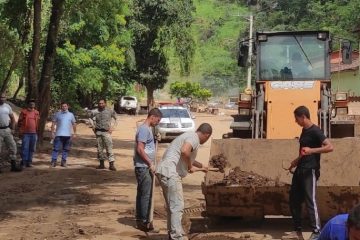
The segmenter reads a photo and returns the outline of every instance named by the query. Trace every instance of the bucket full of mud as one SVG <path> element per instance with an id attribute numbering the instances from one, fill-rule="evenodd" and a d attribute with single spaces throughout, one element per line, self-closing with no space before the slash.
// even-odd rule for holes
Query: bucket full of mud
<path id="1" fill-rule="evenodd" d="M 206 173 L 202 188 L 206 203 L 206 215 L 211 216 L 223 216 L 242 217 L 248 220 L 261 220 L 266 215 L 281 215 L 290 216 L 289 205 L 289 193 L 292 175 L 284 169 L 284 162 L 290 166 L 290 162 L 296 158 L 299 146 L 296 140 L 239 139 L 238 139 L 213 139 L 210 152 L 209 166 L 222 169 L 222 171 Z M 335 149 L 332 153 L 321 155 L 321 176 L 318 181 L 317 194 L 317 201 L 321 219 L 325 221 L 337 214 L 347 212 L 354 206 L 360 203 L 360 177 L 358 173 L 360 168 L 360 160 L 357 156 L 360 152 L 360 138 L 348 138 L 346 139 L 331 139 Z"/>

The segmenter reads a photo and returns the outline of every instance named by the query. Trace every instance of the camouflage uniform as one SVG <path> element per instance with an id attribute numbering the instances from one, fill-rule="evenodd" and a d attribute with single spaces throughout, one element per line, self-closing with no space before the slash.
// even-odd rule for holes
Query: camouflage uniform
<path id="1" fill-rule="evenodd" d="M 4 142 L 6 147 L 8 148 L 9 158 L 10 161 L 16 161 L 17 147 L 16 142 L 15 142 L 10 128 L 5 128 L 7 129 L 0 129 L 0 153 L 3 147 L 3 142 Z"/>
<path id="2" fill-rule="evenodd" d="M 112 117 L 116 122 L 116 115 L 114 111 L 110 109 L 106 108 L 102 111 L 97 110 L 93 113 L 94 125 L 94 131 L 96 135 L 97 143 L 98 160 L 100 161 L 104 161 L 107 157 L 109 161 L 110 162 L 114 162 L 115 160 L 113 152 L 113 146 L 111 134 L 110 135 L 109 131 L 111 127 L 111 121 Z M 106 151 L 107 156 L 105 155 L 104 150 Z"/>
<path id="3" fill-rule="evenodd" d="M 2 152 L 3 148 L 3 142 L 5 146 L 6 146 L 8 154 L 8 159 L 9 159 L 11 163 L 12 171 L 16 171 L 16 162 L 17 146 L 13 136 L 10 128 L 11 122 L 10 115 L 14 114 L 13 113 L 11 107 L 6 103 L 4 103 L 0 105 L 0 153 Z"/>

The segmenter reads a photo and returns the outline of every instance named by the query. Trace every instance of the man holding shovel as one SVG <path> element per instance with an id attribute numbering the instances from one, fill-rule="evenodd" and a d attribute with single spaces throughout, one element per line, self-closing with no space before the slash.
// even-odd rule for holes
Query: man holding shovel
<path id="1" fill-rule="evenodd" d="M 320 234 L 320 222 L 316 200 L 316 189 L 317 181 L 320 175 L 320 157 L 321 153 L 327 153 L 333 151 L 333 147 L 320 128 L 311 122 L 309 109 L 303 105 L 294 110 L 295 122 L 302 127 L 302 132 L 299 140 L 300 146 L 299 155 L 296 159 L 292 161 L 291 165 L 288 169 L 291 173 L 293 168 L 296 168 L 293 175 L 289 198 L 290 208 L 294 225 L 294 231 L 281 239 L 293 239 L 303 240 L 301 221 L 301 204 L 305 201 L 310 220 L 311 227 L 313 232 L 309 240 L 317 240 Z"/>
<path id="2" fill-rule="evenodd" d="M 136 216 L 137 228 L 143 231 L 148 232 L 155 232 L 153 225 L 149 218 L 152 196 L 152 184 L 155 171 L 155 166 L 156 148 L 152 128 L 159 124 L 161 119 L 162 115 L 161 111 L 157 108 L 153 108 L 148 114 L 147 118 L 142 125 L 138 127 L 135 139 L 134 163 L 137 182 L 136 211 Z"/>
<path id="3" fill-rule="evenodd" d="M 187 239 L 183 230 L 181 222 L 184 206 L 183 192 L 181 179 L 185 177 L 189 173 L 193 173 L 197 171 L 208 171 L 208 168 L 203 166 L 200 162 L 195 161 L 195 159 L 199 146 L 205 143 L 210 137 L 212 133 L 212 129 L 211 125 L 207 123 L 203 123 L 199 127 L 196 132 L 187 132 L 177 137 L 170 145 L 164 154 L 156 169 L 156 174 L 160 182 L 167 207 L 167 226 L 169 239 L 183 240 Z"/>

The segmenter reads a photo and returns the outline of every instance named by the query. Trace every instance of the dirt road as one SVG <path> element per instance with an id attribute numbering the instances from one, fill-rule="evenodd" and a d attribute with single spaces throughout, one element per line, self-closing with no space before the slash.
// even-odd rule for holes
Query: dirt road
<path id="1" fill-rule="evenodd" d="M 95 139 L 91 129 L 84 124 L 78 124 L 78 130 L 79 136 L 74 141 L 67 168 L 56 167 L 54 170 L 49 168 L 51 146 L 49 142 L 37 152 L 34 161 L 34 167 L 26 169 L 20 173 L 12 173 L 7 170 L 0 174 L 0 239 L 4 240 L 11 239 L 102 239 L 106 240 L 115 239 L 167 239 L 164 203 L 158 187 L 155 196 L 155 224 L 162 231 L 158 234 L 149 236 L 135 228 L 134 213 L 136 187 L 132 159 L 136 122 L 146 116 L 129 116 L 121 115 L 118 127 L 113 133 L 117 172 L 94 169 L 98 164 L 96 157 Z M 283 218 L 273 219 L 268 219 L 260 226 L 245 226 L 237 221 L 227 220 L 209 227 L 209 222 L 200 216 L 201 209 L 204 202 L 200 185 L 204 177 L 203 173 L 196 173 L 184 179 L 185 206 L 193 211 L 191 221 L 191 230 L 195 233 L 192 239 L 279 239 L 284 232 L 291 229 L 290 219 Z M 221 138 L 222 134 L 228 131 L 231 119 L 228 115 L 217 116 L 205 114 L 197 114 L 196 123 L 209 122 L 214 128 L 213 138 Z M 205 164 L 209 160 L 210 141 L 199 149 L 198 159 Z M 168 144 L 160 144 L 158 156 L 160 157 Z"/>

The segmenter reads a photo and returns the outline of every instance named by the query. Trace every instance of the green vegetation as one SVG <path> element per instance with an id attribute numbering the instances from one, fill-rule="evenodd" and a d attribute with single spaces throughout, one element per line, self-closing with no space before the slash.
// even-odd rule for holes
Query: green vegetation
<path id="1" fill-rule="evenodd" d="M 355 31 L 360 29 L 360 0 L 304 0 L 300 1 L 296 0 L 281 0 L 277 1 L 271 0 L 262 0 L 257 8 L 261 10 L 256 15 L 256 29 L 277 30 L 329 30 L 333 37 L 353 40 L 356 46 L 360 35 Z"/>
<path id="2" fill-rule="evenodd" d="M 221 96 L 234 95 L 238 94 L 239 89 L 244 83 L 245 77 L 244 73 L 237 65 L 237 58 L 238 42 L 240 34 L 245 31 L 249 24 L 244 17 L 247 16 L 247 8 L 241 5 L 236 1 L 204 0 L 194 0 L 195 9 L 194 16 L 194 21 L 192 25 L 192 34 L 195 41 L 195 54 L 192 63 L 191 71 L 189 76 L 182 76 L 179 70 L 175 60 L 171 58 L 171 72 L 170 79 L 173 81 L 180 81 L 189 80 L 200 83 L 202 87 L 210 89 L 215 96 Z"/>
<path id="3" fill-rule="evenodd" d="M 129 72 L 136 81 L 146 87 L 147 93 L 147 105 L 154 105 L 154 98 L 153 94 L 156 89 L 162 89 L 167 81 L 169 73 L 168 62 L 165 49 L 172 47 L 175 51 L 174 56 L 178 58 L 181 73 L 185 75 L 188 74 L 193 52 L 193 41 L 189 31 L 192 20 L 192 12 L 193 8 L 191 0 L 162 1 L 152 0 L 133 0 L 133 15 L 130 21 L 130 25 L 133 33 L 133 42 L 132 47 L 134 51 L 136 64 L 134 69 Z"/>
<path id="4" fill-rule="evenodd" d="M 59 45 L 57 51 L 56 66 L 54 70 L 54 81 L 52 85 L 53 89 L 68 89 L 64 92 L 60 91 L 53 91 L 59 94 L 55 95 L 53 99 L 57 102 L 62 99 L 68 99 L 73 105 L 77 105 L 91 107 L 98 96 L 106 96 L 112 100 L 117 94 L 124 93 L 130 88 L 131 80 L 122 72 L 131 64 L 127 59 L 127 52 L 131 44 L 131 34 L 129 30 L 126 26 L 126 17 L 130 15 L 129 7 L 125 1 L 102 1 L 98 0 L 84 4 L 78 1 L 68 2 L 68 7 L 63 20 L 62 24 L 66 31 L 62 31 L 59 37 Z"/>
<path id="5" fill-rule="evenodd" d="M 204 90 L 203 97 L 208 98 L 210 91 L 213 96 L 225 96 L 236 95 L 245 84 L 246 72 L 237 66 L 238 42 L 248 37 L 249 23 L 246 18 L 251 10 L 255 16 L 255 30 L 329 30 L 335 38 L 334 45 L 336 49 L 338 39 L 349 39 L 358 46 L 360 25 L 360 0 L 260 0 L 256 1 L 236 0 L 175 0 L 171 1 L 149 0 L 93 0 L 89 1 L 67 0 L 2 0 L 0 4 L 0 85 L 2 91 L 7 91 L 14 98 L 36 98 L 44 122 L 51 107 L 56 106 L 59 101 L 69 101 L 75 110 L 84 107 L 91 107 L 99 97 L 106 97 L 111 100 L 120 95 L 134 93 L 136 84 L 141 84 L 142 88 L 135 89 L 145 89 L 149 104 L 153 104 L 153 91 L 164 88 L 167 93 L 171 83 L 188 82 Z M 145 95 L 144 90 L 137 95 Z M 256 5 L 246 6 L 248 2 Z"/>
<path id="6" fill-rule="evenodd" d="M 177 81 L 170 84 L 170 93 L 172 97 L 183 98 L 189 98 L 204 101 L 208 100 L 212 95 L 211 91 L 207 89 L 203 88 L 201 88 L 199 83 L 194 83 L 181 81 Z"/>

